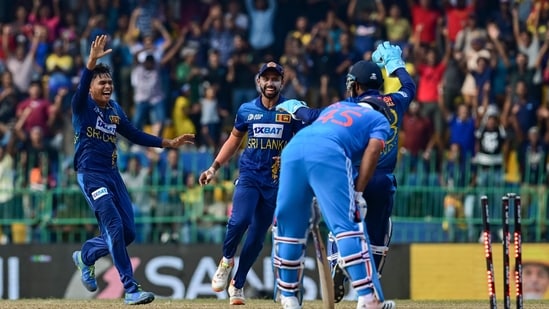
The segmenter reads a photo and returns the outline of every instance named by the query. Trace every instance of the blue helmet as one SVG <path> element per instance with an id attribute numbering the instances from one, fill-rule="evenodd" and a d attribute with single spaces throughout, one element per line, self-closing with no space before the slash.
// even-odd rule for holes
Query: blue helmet
<path id="1" fill-rule="evenodd" d="M 365 103 L 369 105 L 375 110 L 381 113 L 386 117 L 389 122 L 389 124 L 393 124 L 395 122 L 396 118 L 394 110 L 393 110 L 383 101 L 381 96 L 368 96 L 361 98 L 361 99 L 358 103 L 358 104 L 363 103 Z"/>
<path id="2" fill-rule="evenodd" d="M 351 90 L 355 82 L 365 86 L 370 89 L 374 89 L 376 90 L 380 89 L 383 84 L 383 77 L 380 69 L 377 64 L 371 61 L 360 60 L 351 66 L 347 75 L 346 86 L 347 90 Z"/>

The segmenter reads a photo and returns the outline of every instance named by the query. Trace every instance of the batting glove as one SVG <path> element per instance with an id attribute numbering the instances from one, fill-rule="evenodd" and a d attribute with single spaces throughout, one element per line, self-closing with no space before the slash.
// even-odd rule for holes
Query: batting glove
<path id="1" fill-rule="evenodd" d="M 314 196 L 312 203 L 311 208 L 312 206 L 312 211 L 310 221 L 310 227 L 312 230 L 313 226 L 318 226 L 321 220 L 321 216 L 322 216 L 320 211 L 317 199 Z"/>
<path id="2" fill-rule="evenodd" d="M 355 210 L 353 216 L 353 221 L 357 223 L 361 222 L 365 216 L 367 212 L 367 204 L 363 196 L 362 192 L 356 192 L 355 190 L 354 194 Z"/>
<path id="3" fill-rule="evenodd" d="M 386 41 L 378 45 L 376 49 L 372 55 L 372 60 L 377 64 L 383 63 L 387 71 L 388 75 L 392 75 L 398 68 L 405 68 L 405 64 L 401 57 L 402 57 L 402 52 L 399 46 L 393 45 Z"/>
<path id="4" fill-rule="evenodd" d="M 298 109 L 303 107 L 308 108 L 305 102 L 293 99 L 291 99 L 283 102 L 277 105 L 276 108 L 277 111 L 283 111 L 289 113 L 292 117 L 293 119 L 298 120 L 299 120 L 296 116 L 295 114 Z"/>

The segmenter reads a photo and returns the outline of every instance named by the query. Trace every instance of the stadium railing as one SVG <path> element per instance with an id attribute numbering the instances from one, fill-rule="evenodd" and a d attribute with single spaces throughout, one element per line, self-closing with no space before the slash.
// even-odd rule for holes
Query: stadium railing
<path id="1" fill-rule="evenodd" d="M 508 192 L 519 194 L 523 201 L 523 225 L 525 241 L 538 242 L 547 239 L 546 227 L 548 222 L 546 208 L 548 195 L 545 183 L 545 173 L 536 174 L 529 182 L 506 182 L 499 170 L 483 170 L 492 183 L 482 186 L 471 185 L 471 177 L 479 174 L 469 162 L 465 162 L 457 173 L 448 168 L 448 161 L 436 168 L 432 162 L 420 163 L 401 158 L 396 174 L 398 185 L 393 212 L 393 243 L 428 242 L 475 242 L 479 240 L 481 229 L 480 196 L 485 194 L 489 197 L 494 236 L 499 237 L 499 226 L 501 219 L 501 197 Z M 151 178 L 147 185 L 137 188 L 129 188 L 134 204 L 137 233 L 136 243 L 178 242 L 183 244 L 202 243 L 221 243 L 230 211 L 233 186 L 232 180 L 238 171 L 236 160 L 219 174 L 219 179 L 212 185 L 202 187 L 195 185 L 186 186 L 184 176 L 173 185 L 163 185 L 154 169 L 151 173 Z M 7 236 L 8 241 L 16 243 L 79 243 L 97 234 L 96 220 L 75 182 L 69 180 L 71 175 L 59 170 L 57 185 L 52 188 L 16 185 L 15 189 L 0 188 L 0 234 Z M 187 167 L 181 173 L 194 173 L 196 178 L 203 166 Z M 0 237 L 0 242 L 6 242 L 6 237 Z M 207 160 L 199 159 L 194 162 L 207 162 Z M 500 183 L 493 181 L 502 176 Z M 524 175 L 523 179 L 529 179 L 531 175 Z"/>

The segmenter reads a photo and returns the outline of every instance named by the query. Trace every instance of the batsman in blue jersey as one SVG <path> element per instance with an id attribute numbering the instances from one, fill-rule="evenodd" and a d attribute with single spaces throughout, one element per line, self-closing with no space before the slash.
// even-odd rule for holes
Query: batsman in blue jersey
<path id="1" fill-rule="evenodd" d="M 241 251 L 237 271 L 228 289 L 231 305 L 240 305 L 245 303 L 243 288 L 249 271 L 262 249 L 266 234 L 273 220 L 279 181 L 280 153 L 288 142 L 303 125 L 301 121 L 294 120 L 288 113 L 277 111 L 275 106 L 286 100 L 279 95 L 284 82 L 284 74 L 282 66 L 274 62 L 268 62 L 261 67 L 256 81 L 261 93 L 259 97 L 239 107 L 231 134 L 220 150 L 211 167 L 200 175 L 199 181 L 202 186 L 209 183 L 217 170 L 231 158 L 239 148 L 244 137 L 247 133 L 247 143 L 239 161 L 239 176 L 235 183 L 232 212 L 228 223 L 223 248 L 223 255 L 212 281 L 212 289 L 217 293 L 225 290 L 234 265 L 236 250 L 247 230 L 247 236 Z"/>
<path id="2" fill-rule="evenodd" d="M 390 135 L 386 142 L 386 146 L 380 157 L 374 174 L 363 193 L 368 206 L 367 214 L 365 219 L 377 270 L 381 274 L 385 258 L 388 251 L 392 232 L 391 216 L 397 184 L 393 173 L 397 162 L 399 129 L 405 113 L 416 94 L 416 86 L 412 78 L 406 70 L 401 55 L 400 47 L 392 45 L 388 42 L 384 42 L 377 47 L 372 56 L 372 62 L 363 60 L 354 64 L 348 73 L 346 86 L 350 96 L 345 100 L 351 102 L 358 102 L 366 96 L 373 96 L 383 101 L 392 112 L 394 117 L 390 124 Z M 338 255 L 337 245 L 332 234 L 330 236 L 328 246 L 328 253 L 332 263 L 336 302 L 341 301 L 345 294 L 344 283 L 345 277 L 337 263 Z M 277 108 L 291 113 L 294 118 L 302 120 L 306 123 L 314 121 L 322 110 L 306 108 L 303 102 L 292 100 L 280 104 Z M 379 90 L 383 84 L 381 72 L 379 68 L 384 66 L 390 76 L 396 76 L 402 85 L 398 92 L 383 94 Z"/>
<path id="3" fill-rule="evenodd" d="M 134 278 L 132 267 L 126 247 L 135 239 L 136 234 L 131 199 L 117 167 L 117 133 L 125 137 L 133 143 L 150 147 L 176 148 L 185 143 L 193 143 L 194 134 L 185 134 L 173 139 L 163 139 L 144 133 L 133 126 L 117 102 L 110 99 L 114 89 L 109 67 L 103 64 L 96 64 L 98 59 L 110 53 L 111 49 L 104 50 L 108 39 L 106 35 L 100 35 L 92 42 L 88 61 L 82 74 L 80 82 L 71 102 L 72 108 L 72 122 L 75 134 L 75 144 L 74 167 L 77 173 L 78 184 L 97 220 L 100 236 L 87 240 L 79 251 L 75 251 L 72 256 L 75 264 L 80 270 L 82 282 L 88 291 L 92 292 L 98 289 L 94 271 L 94 264 L 99 258 L 110 254 L 118 272 L 125 291 L 124 302 L 131 305 L 151 303 L 154 299 L 154 294 L 143 290 Z"/>
<path id="4" fill-rule="evenodd" d="M 322 216 L 329 230 L 335 237 L 340 253 L 339 265 L 346 272 L 359 296 L 357 308 L 394 308 L 394 301 L 380 301 L 383 297 L 378 275 L 372 260 L 368 237 L 364 232 L 363 218 L 366 206 L 362 193 L 373 174 L 379 157 L 385 146 L 385 142 L 390 136 L 390 124 L 394 119 L 392 112 L 383 101 L 372 96 L 366 96 L 359 103 L 344 101 L 333 104 L 324 109 L 313 123 L 301 130 L 288 144 L 282 153 L 280 184 L 275 215 L 277 225 L 273 232 L 273 263 L 275 270 L 276 288 L 280 295 L 281 305 L 286 309 L 301 309 L 301 286 L 312 199 L 316 196 Z"/>

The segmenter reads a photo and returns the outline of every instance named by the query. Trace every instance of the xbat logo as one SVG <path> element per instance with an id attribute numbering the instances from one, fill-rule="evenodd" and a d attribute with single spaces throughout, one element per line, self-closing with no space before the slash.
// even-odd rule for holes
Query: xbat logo
<path id="1" fill-rule="evenodd" d="M 283 130 L 283 125 L 277 124 L 254 124 L 253 127 L 253 133 L 254 137 L 279 138 L 283 137 L 282 136 Z"/>

